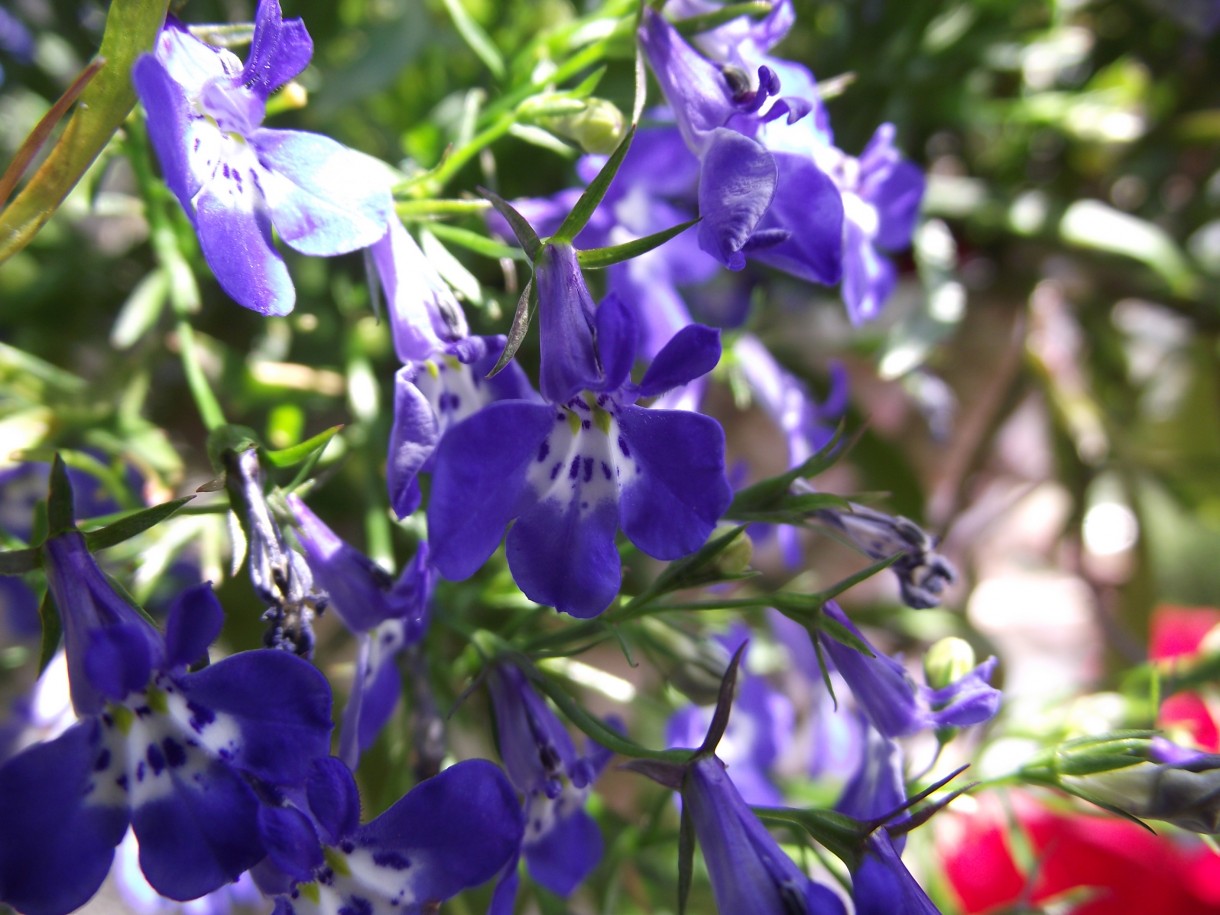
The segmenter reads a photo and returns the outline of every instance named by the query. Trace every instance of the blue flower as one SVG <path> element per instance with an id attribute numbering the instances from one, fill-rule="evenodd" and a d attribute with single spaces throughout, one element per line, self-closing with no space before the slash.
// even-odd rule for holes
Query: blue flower
<path id="1" fill-rule="evenodd" d="M 370 746 L 390 716 L 400 693 L 400 680 L 392 659 L 404 648 L 419 641 L 427 630 L 435 574 L 429 565 L 427 543 L 421 543 L 413 561 L 407 565 L 397 581 L 365 555 L 341 539 L 294 494 L 287 498 L 297 522 L 297 532 L 315 579 L 329 594 L 329 604 L 358 639 L 356 668 L 340 735 L 339 758 L 354 770 L 362 752 Z"/>
<path id="2" fill-rule="evenodd" d="M 991 657 L 952 683 L 937 689 L 916 683 L 900 662 L 882 653 L 870 644 L 833 601 L 826 604 L 823 612 L 862 641 L 872 653 L 870 657 L 822 632 L 818 636 L 827 655 L 849 686 L 859 706 L 875 728 L 886 737 L 906 736 L 920 730 L 970 726 L 990 719 L 998 712 L 1002 693 L 988 684 L 997 663 L 997 658 Z"/>
<path id="3" fill-rule="evenodd" d="M 906 834 L 893 834 L 880 822 L 867 837 L 859 864 L 852 876 L 852 895 L 857 915 L 938 915 L 938 910 L 901 860 Z M 911 817 L 902 810 L 907 803 L 900 751 L 896 742 L 869 728 L 866 750 L 859 767 L 846 787 L 836 807 L 837 811 L 862 821 L 882 821 L 892 826 L 900 826 Z"/>
<path id="4" fill-rule="evenodd" d="M 773 97 L 780 92 L 780 78 L 768 65 L 758 67 L 757 88 L 750 88 L 748 77 L 735 67 L 720 67 L 698 53 L 657 12 L 646 8 L 638 37 L 676 118 L 688 148 L 699 158 L 699 245 L 731 269 L 742 269 L 748 255 L 762 258 L 802 278 L 824 283 L 837 283 L 841 272 L 843 202 L 834 183 L 806 152 L 788 151 L 793 139 L 775 140 L 788 131 L 805 138 L 809 130 L 797 123 L 814 108 L 811 100 Z"/>
<path id="5" fill-rule="evenodd" d="M 511 781 L 524 797 L 525 829 L 521 847 L 532 878 L 541 885 L 560 896 L 569 896 L 602 858 L 603 841 L 597 823 L 583 808 L 593 782 L 613 754 L 590 741 L 585 753 L 579 756 L 565 728 L 517 668 L 504 663 L 492 669 L 490 685 L 500 752 Z M 517 868 L 513 861 L 496 893 L 500 910 L 509 912 L 516 892 Z"/>
<path id="6" fill-rule="evenodd" d="M 795 912 L 810 915 L 844 915 L 844 905 L 831 890 L 813 881 L 792 862 L 749 808 L 727 774 L 723 763 L 713 755 L 695 759 L 687 770 L 681 787 L 684 810 L 688 811 L 707 866 L 718 911 L 724 915 L 750 912 L 759 915 L 790 915 Z"/>
<path id="7" fill-rule="evenodd" d="M 495 550 L 508 523 L 516 519 L 505 544 L 508 562 L 518 586 L 530 599 L 587 619 L 609 606 L 620 586 L 620 562 L 614 540 L 619 527 L 643 552 L 660 559 L 678 559 L 702 545 L 732 498 L 724 475 L 724 433 L 712 418 L 684 411 L 647 409 L 634 404 L 702 376 L 716 364 L 720 350 L 717 332 L 694 324 L 682 330 L 657 356 L 638 385 L 629 381 L 635 334 L 631 312 L 612 295 L 592 315 L 578 266 L 561 251 L 539 268 L 539 287 L 555 297 L 539 300 L 544 377 L 550 377 L 550 390 L 564 396 L 582 384 L 590 386 L 565 402 L 541 404 L 508 399 L 491 404 L 449 430 L 437 448 L 428 519 L 434 564 L 444 577 L 458 581 L 475 573 Z"/>
<path id="8" fill-rule="evenodd" d="M 487 378 L 504 344 L 504 337 L 467 337 L 408 362 L 395 375 L 394 411 L 387 458 L 387 479 L 391 505 L 398 517 L 405 517 L 418 508 L 420 501 L 418 474 L 432 469 L 435 449 L 447 430 L 492 402 L 508 399 L 539 401 L 520 366 L 513 362 L 493 378 Z"/>
<path id="9" fill-rule="evenodd" d="M 336 256 L 383 240 L 393 214 L 388 173 L 382 164 L 318 134 L 262 127 L 266 101 L 273 91 L 303 71 L 312 56 L 312 42 L 300 19 L 282 21 L 279 0 L 259 0 L 250 54 L 244 65 L 231 53 L 196 40 L 182 23 L 171 17 L 158 37 L 153 54 L 143 55 L 131 72 L 137 93 L 146 110 L 149 134 L 168 183 L 197 230 L 203 254 L 224 290 L 242 305 L 266 315 L 285 315 L 294 307 L 295 293 L 283 258 L 272 242 L 272 226 L 287 245 L 306 255 Z"/>
<path id="10" fill-rule="evenodd" d="M 206 656 L 207 646 L 219 632 L 224 614 L 207 584 L 186 590 L 171 608 L 163 637 L 110 587 L 75 530 L 52 537 L 43 545 L 48 584 L 62 620 L 72 699 L 81 720 L 56 739 L 27 748 L 0 769 L 0 899 L 31 915 L 56 915 L 85 904 L 108 872 L 115 848 L 131 824 L 142 844 L 141 867 L 150 884 L 163 896 L 181 900 L 201 896 L 232 880 L 265 855 L 255 827 L 259 784 L 270 790 L 302 780 L 312 759 L 327 752 L 330 728 L 330 690 L 324 678 L 311 665 L 282 651 L 243 652 L 191 674 L 185 668 Z"/>
<path id="11" fill-rule="evenodd" d="M 420 784 L 371 822 L 360 826 L 357 788 L 349 770 L 335 758 L 315 762 L 300 806 L 265 807 L 260 811 L 259 830 L 268 846 L 272 868 L 261 868 L 256 875 L 265 892 L 276 894 L 275 915 L 393 912 L 414 915 L 436 911 L 439 903 L 494 876 L 516 852 L 522 837 L 522 817 L 515 793 L 500 769 L 486 760 L 462 761 Z"/>

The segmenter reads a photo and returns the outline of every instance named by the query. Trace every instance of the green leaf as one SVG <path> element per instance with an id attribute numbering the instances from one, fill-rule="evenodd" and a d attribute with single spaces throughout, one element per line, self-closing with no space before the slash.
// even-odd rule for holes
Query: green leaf
<path id="1" fill-rule="evenodd" d="M 631 144 L 636 129 L 634 124 L 624 136 L 622 141 L 576 203 L 557 231 L 552 237 L 554 241 L 571 243 L 589 221 L 604 197 Z"/>
<path id="2" fill-rule="evenodd" d="M 181 507 L 194 499 L 194 494 L 134 512 L 121 519 L 96 530 L 85 533 L 85 540 L 90 553 L 116 545 L 140 534 L 176 513 Z"/>
<path id="3" fill-rule="evenodd" d="M 541 240 L 525 218 L 505 200 L 489 190 L 479 187 L 478 192 L 491 202 L 493 206 L 508 222 L 522 248 L 531 262 L 535 262 L 542 247 Z"/>
<path id="4" fill-rule="evenodd" d="M 718 536 L 714 537 L 693 553 L 668 564 L 642 598 L 647 598 L 698 585 L 724 580 L 729 577 L 712 567 L 719 556 L 737 542 L 746 529 L 746 525 L 740 525 Z"/>
<path id="5" fill-rule="evenodd" d="M 67 126 L 31 180 L 0 215 L 0 263 L 23 249 L 57 209 L 109 141 L 135 104 L 136 98 L 130 75 L 132 66 L 139 55 L 152 49 L 154 41 L 165 20 L 168 0 L 112 0 L 98 56 L 106 63 L 84 90 Z"/>
<path id="6" fill-rule="evenodd" d="M 214 468 L 219 473 L 224 473 L 226 466 L 224 456 L 229 453 L 239 453 L 254 448 L 260 448 L 261 444 L 256 432 L 248 427 L 239 425 L 225 424 L 212 430 L 209 434 L 207 442 L 207 451 Z"/>
<path id="7" fill-rule="evenodd" d="M 507 245 L 471 230 L 443 223 L 428 223 L 428 230 L 438 238 L 460 245 L 482 256 L 499 259 L 508 258 L 524 261 L 528 259 L 527 254 L 520 248 Z"/>
<path id="8" fill-rule="evenodd" d="M 823 604 L 857 584 L 877 574 L 890 566 L 906 553 L 899 552 L 889 557 L 884 558 L 845 578 L 817 594 L 816 598 Z"/>
<path id="9" fill-rule="evenodd" d="M 495 45 L 481 26 L 466 10 L 458 0 L 442 0 L 458 32 L 465 42 L 497 79 L 503 79 L 506 73 L 504 61 Z"/>
<path id="10" fill-rule="evenodd" d="M 287 468 L 302 462 L 324 449 L 328 442 L 339 432 L 344 428 L 343 423 L 329 428 L 296 445 L 283 449 L 272 451 L 264 451 L 263 455 L 272 466 L 279 468 Z"/>
<path id="11" fill-rule="evenodd" d="M 693 219 L 665 230 L 618 245 L 609 247 L 581 250 L 577 251 L 577 260 L 581 267 L 587 269 L 601 269 L 630 259 L 653 250 L 697 223 L 700 219 Z"/>
<path id="12" fill-rule="evenodd" d="M 536 307 L 537 297 L 534 292 L 533 278 L 531 277 L 521 294 L 506 341 L 505 347 L 497 362 L 486 376 L 492 378 L 505 368 L 514 356 L 524 339 Z"/>
<path id="13" fill-rule="evenodd" d="M 841 426 L 826 445 L 800 465 L 782 474 L 772 477 L 739 491 L 725 514 L 725 518 L 747 520 L 749 515 L 760 512 L 779 510 L 786 504 L 786 500 L 795 496 L 789 490 L 796 480 L 815 476 L 830 467 L 852 447 L 853 441 L 844 442 Z"/>

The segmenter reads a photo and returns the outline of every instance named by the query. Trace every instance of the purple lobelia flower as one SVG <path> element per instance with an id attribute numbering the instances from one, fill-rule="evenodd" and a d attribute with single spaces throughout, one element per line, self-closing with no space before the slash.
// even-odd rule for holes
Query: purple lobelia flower
<path id="1" fill-rule="evenodd" d="M 906 834 L 891 832 L 885 824 L 899 827 L 911 817 L 903 811 L 907 803 L 900 750 L 895 742 L 870 728 L 865 752 L 859 767 L 847 785 L 836 807 L 837 811 L 857 819 L 878 823 L 866 838 L 859 865 L 852 874 L 852 894 L 856 915 L 890 915 L 896 913 L 915 915 L 938 915 L 938 910 L 901 860 Z"/>
<path id="2" fill-rule="evenodd" d="M 833 600 L 823 610 L 826 616 L 845 628 L 872 651 L 872 658 L 822 632 L 818 637 L 829 659 L 848 684 L 859 706 L 874 727 L 886 737 L 898 737 L 912 734 L 920 730 L 970 726 L 989 720 L 999 711 L 1001 692 L 988 684 L 998 660 L 992 657 L 949 684 L 936 689 L 915 682 L 900 662 L 882 653 L 870 644 Z"/>
<path id="3" fill-rule="evenodd" d="M 242 305 L 266 315 L 282 315 L 292 311 L 296 296 L 284 261 L 272 241 L 272 226 L 287 245 L 306 255 L 332 256 L 369 246 L 385 238 L 393 214 L 388 171 L 380 163 L 318 134 L 262 127 L 265 105 L 272 92 L 304 70 L 312 55 L 312 42 L 300 19 L 282 20 L 279 0 L 259 0 L 251 48 L 244 66 L 232 53 L 197 40 L 182 23 L 171 17 L 157 39 L 154 53 L 141 56 L 132 70 L 134 85 L 146 111 L 150 138 L 170 187 L 195 225 L 203 254 L 224 290 Z"/>
<path id="4" fill-rule="evenodd" d="M 636 350 L 632 313 L 613 295 L 594 311 L 571 249 L 540 258 L 538 281 L 544 390 L 548 405 L 509 399 L 493 403 L 450 429 L 438 445 L 428 517 L 434 564 L 445 577 L 458 580 L 471 576 L 495 550 L 507 524 L 517 519 L 506 539 L 507 562 L 519 587 L 531 599 L 579 617 L 594 617 L 608 606 L 619 589 L 620 562 L 614 541 L 619 526 L 639 549 L 658 559 L 676 559 L 701 547 L 732 498 L 724 473 L 724 433 L 712 418 L 685 411 L 649 409 L 635 405 L 638 399 L 655 396 L 709 372 L 720 356 L 718 333 L 694 324 L 678 333 L 658 355 L 637 385 L 628 378 Z"/>
<path id="5" fill-rule="evenodd" d="M 371 745 L 391 714 L 401 691 L 400 679 L 392 661 L 401 650 L 421 639 L 428 625 L 435 573 L 429 565 L 427 544 L 421 543 L 412 562 L 407 565 L 397 581 L 365 555 L 341 539 L 294 494 L 287 498 L 298 524 L 297 532 L 316 581 L 328 592 L 331 606 L 357 638 L 356 669 L 342 724 L 338 757 L 353 770 L 361 753 Z"/>
<path id="6" fill-rule="evenodd" d="M 407 362 L 395 375 L 394 413 L 388 452 L 387 476 L 391 505 L 400 519 L 414 511 L 421 501 L 417 474 L 432 470 L 435 448 L 447 430 L 491 402 L 510 399 L 538 402 L 538 397 L 521 368 L 514 362 L 492 378 L 487 377 L 504 345 L 504 337 L 467 337 Z"/>
<path id="7" fill-rule="evenodd" d="M 730 779 L 722 762 L 714 756 L 703 756 L 695 760 L 688 768 L 681 787 L 684 811 L 688 811 L 706 863 L 718 911 L 722 914 L 748 912 L 764 915 L 844 915 L 844 905 L 831 890 L 813 881 L 793 863 L 750 809 Z"/>
<path id="8" fill-rule="evenodd" d="M 110 586 L 75 529 L 54 534 L 42 547 L 49 588 L 62 620 L 72 701 L 81 720 L 56 739 L 29 747 L 0 768 L 0 899 L 31 915 L 55 915 L 79 907 L 93 895 L 109 870 L 115 847 L 131 825 L 142 844 L 140 863 L 147 880 L 161 895 L 180 900 L 195 898 L 233 880 L 266 854 L 255 828 L 260 793 L 302 781 L 312 759 L 327 754 L 330 729 L 330 687 L 315 668 L 285 651 L 247 651 L 190 674 L 186 667 L 204 658 L 224 615 L 208 584 L 187 589 L 171 607 L 164 637 Z"/>
<path id="9" fill-rule="evenodd" d="M 270 866 L 261 866 L 256 876 L 265 892 L 276 897 L 274 915 L 299 915 L 397 913 L 417 915 L 438 911 L 440 903 L 493 877 L 516 852 L 522 837 L 522 816 L 514 791 L 501 770 L 486 760 L 465 760 L 426 780 L 369 823 L 359 825 L 359 799 L 353 775 L 339 760 L 332 758 L 315 761 L 299 805 L 261 808 L 258 828 L 268 847 Z"/>
<path id="10" fill-rule="evenodd" d="M 602 856 L 603 842 L 597 823 L 583 808 L 592 785 L 613 754 L 590 741 L 583 755 L 578 755 L 566 729 L 517 668 L 505 663 L 493 668 L 489 683 L 501 756 L 511 781 L 524 798 L 525 828 L 521 849 L 533 880 L 559 896 L 569 896 L 594 868 Z M 509 867 L 497 890 L 493 913 L 511 912 L 518 883 L 516 860 Z"/>
<path id="11" fill-rule="evenodd" d="M 823 509 L 816 512 L 817 519 L 845 535 L 859 549 L 872 559 L 879 560 L 902 554 L 889 568 L 898 578 L 901 596 L 906 605 L 915 609 L 925 609 L 939 606 L 942 590 L 956 580 L 956 573 L 949 560 L 936 551 L 937 541 L 912 521 L 902 516 L 893 516 L 852 502 L 849 510 Z M 793 485 L 793 491 L 812 492 L 812 487 L 806 481 L 798 480 Z"/>
<path id="12" fill-rule="evenodd" d="M 809 134 L 798 122 L 814 107 L 810 100 L 776 96 L 780 91 L 780 77 L 768 66 L 759 66 L 756 88 L 738 67 L 717 65 L 694 50 L 660 14 L 646 8 L 638 37 L 675 115 L 687 147 L 699 158 L 699 245 L 731 269 L 742 269 L 749 254 L 806 279 L 829 284 L 840 280 L 843 202 L 834 182 L 794 140 L 775 141 L 776 133 L 789 130 L 804 138 Z"/>

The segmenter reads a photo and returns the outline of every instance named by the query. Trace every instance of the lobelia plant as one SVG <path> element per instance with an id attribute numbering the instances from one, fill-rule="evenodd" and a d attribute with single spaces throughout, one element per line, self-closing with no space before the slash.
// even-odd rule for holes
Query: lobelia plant
<path id="1" fill-rule="evenodd" d="M 799 8 L 789 0 L 612 0 L 575 4 L 342 4 L 316 9 L 258 0 L 250 23 L 190 24 L 162 0 L 113 0 L 97 57 L 72 80 L 73 53 L 96 42 L 90 16 L 42 37 L 37 3 L 0 13 L 1 112 L 16 123 L 46 109 L 0 178 L 0 400 L 0 909 L 66 915 L 114 892 L 138 912 L 303 915 L 657 911 L 824 915 L 952 912 L 1047 902 L 1047 887 L 1101 886 L 1097 874 L 1062 879 L 1055 841 L 1013 796 L 1031 835 L 991 896 L 970 885 L 969 852 L 942 850 L 998 789 L 1037 790 L 1177 831 L 1160 851 L 1198 864 L 1217 825 L 1214 614 L 1200 616 L 1187 651 L 1138 663 L 1093 657 L 1110 692 L 1042 710 L 1004 703 L 1023 663 L 998 626 L 989 576 L 999 553 L 1061 560 L 1116 631 L 1139 619 L 1121 585 L 1126 562 L 1142 596 L 1207 535 L 1202 475 L 1173 476 L 1167 454 L 1175 390 L 1207 390 L 1214 228 L 1190 188 L 1210 186 L 1199 111 L 1170 105 L 1180 85 L 1213 85 L 1214 65 L 1195 43 L 1215 24 L 1145 8 L 1108 18 L 1079 3 L 1050 17 L 1037 4 Z M 1068 501 L 1063 532 L 1009 548 L 1009 509 L 1030 490 Z M 1184 70 L 1167 75 L 1119 44 L 1123 21 L 1138 19 Z M 1131 506 L 1137 549 L 1098 551 L 1097 533 L 1121 534 L 1113 490 Z M 950 387 L 962 398 L 963 430 L 922 429 Z M 1050 410 L 1044 454 L 1022 436 L 1037 410 Z M 1157 170 L 1165 134 L 1179 138 L 1180 173 Z M 1090 914 L 1117 899 L 1102 894 L 1055 900 Z M 955 333 L 968 291 L 991 304 Z M 1171 551 L 1155 549 L 1155 530 L 1183 530 Z M 76 180 L 82 187 L 25 248 Z M 1074 178 L 1089 200 L 1056 197 Z M 1030 467 L 1055 466 L 1050 487 Z"/>

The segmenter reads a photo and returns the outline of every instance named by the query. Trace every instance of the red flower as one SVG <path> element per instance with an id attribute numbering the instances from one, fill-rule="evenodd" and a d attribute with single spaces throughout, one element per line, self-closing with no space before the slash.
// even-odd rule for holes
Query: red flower
<path id="1" fill-rule="evenodd" d="M 1162 662 L 1170 669 L 1190 663 L 1198 653 L 1202 642 L 1209 632 L 1220 623 L 1220 610 L 1212 608 L 1193 608 L 1162 604 L 1155 611 L 1152 619 L 1149 650 L 1149 659 Z M 1158 727 L 1188 732 L 1190 741 L 1201 749 L 1211 752 L 1220 752 L 1220 727 L 1217 723 L 1220 712 L 1216 696 L 1195 692 L 1181 692 L 1167 698 L 1161 706 L 1157 721 Z"/>

